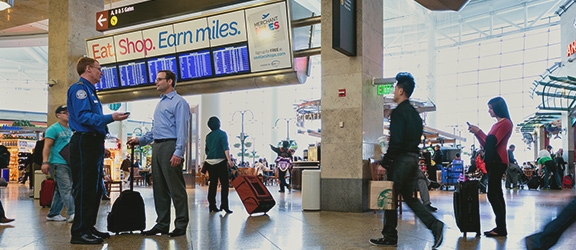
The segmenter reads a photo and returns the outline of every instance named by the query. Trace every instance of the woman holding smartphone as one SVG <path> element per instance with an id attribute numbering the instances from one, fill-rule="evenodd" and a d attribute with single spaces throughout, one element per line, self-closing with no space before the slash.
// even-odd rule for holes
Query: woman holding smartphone
<path id="1" fill-rule="evenodd" d="M 512 124 L 506 103 L 502 97 L 497 97 L 492 99 L 488 103 L 489 113 L 491 117 L 496 118 L 497 122 L 492 127 L 487 136 L 479 127 L 469 124 L 469 131 L 475 135 L 485 150 L 485 162 L 488 175 L 488 199 L 492 207 L 496 217 L 496 228 L 485 232 L 486 237 L 498 237 L 507 235 L 506 222 L 506 208 L 503 195 L 501 179 L 508 165 L 507 144 L 512 132 L 513 124 Z"/>

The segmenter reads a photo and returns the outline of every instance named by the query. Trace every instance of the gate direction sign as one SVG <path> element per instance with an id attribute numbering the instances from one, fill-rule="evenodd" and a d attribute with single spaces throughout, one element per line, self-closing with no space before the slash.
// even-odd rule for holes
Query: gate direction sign
<path id="1" fill-rule="evenodd" d="M 103 31 L 126 27 L 138 24 L 162 19 L 200 11 L 244 2 L 253 1 L 251 0 L 222 0 L 200 1 L 178 0 L 167 1 L 148 1 L 136 4 L 116 8 L 96 13 L 96 31 Z"/>

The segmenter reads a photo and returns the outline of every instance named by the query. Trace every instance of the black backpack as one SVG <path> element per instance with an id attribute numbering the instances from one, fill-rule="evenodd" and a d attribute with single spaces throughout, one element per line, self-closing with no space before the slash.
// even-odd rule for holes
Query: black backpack
<path id="1" fill-rule="evenodd" d="M 9 152 L 7 147 L 3 145 L 0 145 L 0 168 L 6 168 L 9 166 L 10 160 L 10 152 Z"/>

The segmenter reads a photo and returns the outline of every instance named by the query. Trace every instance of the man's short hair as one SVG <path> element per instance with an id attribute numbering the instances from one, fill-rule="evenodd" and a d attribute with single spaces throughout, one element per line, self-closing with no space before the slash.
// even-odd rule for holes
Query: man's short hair
<path id="1" fill-rule="evenodd" d="M 515 148 L 515 146 L 516 145 L 512 144 L 508 147 L 511 148 Z"/>
<path id="2" fill-rule="evenodd" d="M 79 59 L 77 65 L 77 71 L 79 75 L 81 75 L 85 72 L 86 66 L 92 66 L 97 60 L 87 57 L 83 57 Z"/>
<path id="3" fill-rule="evenodd" d="M 553 146 L 549 145 L 545 148 L 550 149 L 552 149 L 552 147 Z"/>
<path id="4" fill-rule="evenodd" d="M 415 86 L 414 78 L 413 77 L 410 73 L 406 72 L 401 72 L 396 75 L 397 86 L 403 89 L 405 93 L 406 97 L 408 97 L 409 98 L 412 94 L 414 90 Z"/>
<path id="5" fill-rule="evenodd" d="M 175 73 L 171 72 L 173 71 L 167 70 L 161 70 L 157 73 L 164 72 L 166 76 L 166 81 L 171 80 L 172 80 L 172 87 L 175 88 L 176 82 L 176 77 Z"/>

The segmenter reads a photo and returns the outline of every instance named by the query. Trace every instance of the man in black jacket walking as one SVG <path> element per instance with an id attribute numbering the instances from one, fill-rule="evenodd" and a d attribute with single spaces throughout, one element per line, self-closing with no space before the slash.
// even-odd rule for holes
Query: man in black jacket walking
<path id="1" fill-rule="evenodd" d="M 442 243 L 443 235 L 444 223 L 437 219 L 412 195 L 415 185 L 415 179 L 418 169 L 419 146 L 421 137 L 423 130 L 422 120 L 416 110 L 410 103 L 409 98 L 413 92 L 415 85 L 414 79 L 410 73 L 402 72 L 396 75 L 396 84 L 394 92 L 394 100 L 398 105 L 391 114 L 390 121 L 390 140 L 388 149 L 381 163 L 382 166 L 387 169 L 388 175 L 394 182 L 394 187 L 395 191 L 403 195 L 406 203 L 410 208 L 432 233 L 434 238 L 433 249 L 437 248 Z M 398 218 L 397 210 L 384 210 L 384 226 L 382 232 L 383 237 L 376 239 L 370 239 L 370 244 L 381 246 L 397 246 L 398 236 L 397 228 Z"/>

